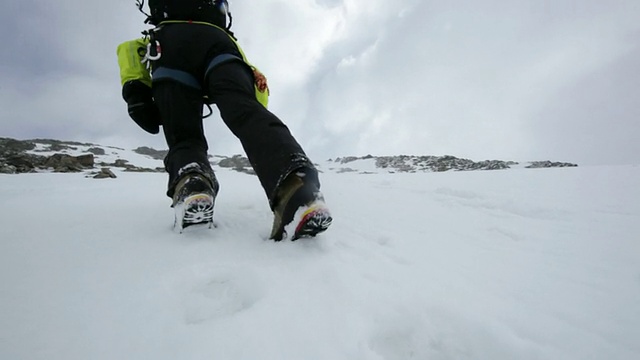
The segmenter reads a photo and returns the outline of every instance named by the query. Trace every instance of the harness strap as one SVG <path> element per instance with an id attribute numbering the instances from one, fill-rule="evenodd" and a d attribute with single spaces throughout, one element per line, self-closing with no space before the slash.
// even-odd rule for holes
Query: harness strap
<path id="1" fill-rule="evenodd" d="M 211 71 L 216 67 L 224 63 L 231 61 L 238 61 L 244 63 L 246 62 L 241 58 L 235 55 L 229 54 L 222 54 L 213 58 L 209 63 L 205 72 L 205 79 L 206 79 Z"/>
<path id="2" fill-rule="evenodd" d="M 197 79 L 192 75 L 187 72 L 179 70 L 169 68 L 165 67 L 158 67 L 153 74 L 153 82 L 161 81 L 165 80 L 175 81 L 198 90 L 202 90 L 201 86 Z M 213 114 L 212 108 L 206 100 L 204 104 L 208 109 L 210 113 L 203 115 L 203 119 L 207 118 Z M 205 96 L 205 101 L 207 98 Z"/>
<path id="3" fill-rule="evenodd" d="M 185 71 L 163 67 L 158 67 L 153 73 L 152 78 L 153 82 L 165 80 L 173 80 L 196 89 L 201 90 L 202 86 L 196 77 Z M 222 54 L 213 58 L 210 62 L 205 72 L 205 80 L 210 72 L 218 66 L 229 61 L 238 61 L 244 64 L 245 62 L 240 57 L 230 54 Z"/>
<path id="4" fill-rule="evenodd" d="M 165 80 L 172 80 L 176 81 L 193 88 L 200 90 L 202 89 L 200 82 L 192 75 L 187 72 L 180 70 L 173 69 L 165 67 L 158 67 L 153 73 L 152 78 L 153 82 Z"/>

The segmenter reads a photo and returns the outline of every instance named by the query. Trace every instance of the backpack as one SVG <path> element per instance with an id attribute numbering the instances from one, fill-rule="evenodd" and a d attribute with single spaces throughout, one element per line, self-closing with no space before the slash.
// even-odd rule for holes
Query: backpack
<path id="1" fill-rule="evenodd" d="M 117 48 L 118 63 L 120 70 L 121 85 L 133 80 L 138 80 L 149 87 L 151 87 L 152 80 L 150 72 L 143 60 L 145 56 L 149 42 L 149 38 L 140 38 L 121 43 Z"/>
<path id="2" fill-rule="evenodd" d="M 129 115 L 133 121 L 146 131 L 152 134 L 158 134 L 161 123 L 159 111 L 153 102 L 152 91 L 152 80 L 150 72 L 147 66 L 143 61 L 146 56 L 149 40 L 147 37 L 138 39 L 127 41 L 119 45 L 117 49 L 118 62 L 120 69 L 120 77 L 122 88 L 122 95 L 127 105 Z"/>

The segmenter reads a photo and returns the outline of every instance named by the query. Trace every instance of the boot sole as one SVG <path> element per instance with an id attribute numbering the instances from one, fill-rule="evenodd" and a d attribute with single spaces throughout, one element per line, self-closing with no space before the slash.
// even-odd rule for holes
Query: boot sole
<path id="1" fill-rule="evenodd" d="M 176 226 L 180 232 L 188 227 L 196 225 L 207 225 L 211 228 L 213 224 L 214 204 L 214 197 L 208 194 L 193 194 L 186 198 L 182 204 L 176 207 Z"/>
<path id="2" fill-rule="evenodd" d="M 317 235 L 327 230 L 332 222 L 332 218 L 328 210 L 325 207 L 319 206 L 317 207 L 312 207 L 306 210 L 300 217 L 300 221 L 296 227 L 293 235 L 292 240 L 315 237 Z"/>

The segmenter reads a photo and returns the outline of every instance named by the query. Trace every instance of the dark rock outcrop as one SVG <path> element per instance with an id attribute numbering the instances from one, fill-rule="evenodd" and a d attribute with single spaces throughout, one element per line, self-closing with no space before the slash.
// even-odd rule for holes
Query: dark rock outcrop
<path id="1" fill-rule="evenodd" d="M 122 159 L 117 159 L 113 164 L 113 166 L 118 167 L 126 168 L 130 167 L 134 167 L 135 166 L 130 164 L 129 165 L 128 160 Z"/>
<path id="2" fill-rule="evenodd" d="M 16 169 L 15 173 L 24 173 L 35 172 L 36 169 L 45 167 L 45 163 L 48 157 L 24 153 L 14 153 L 12 154 L 5 154 L 3 159 L 3 155 L 0 155 L 0 164 L 7 166 L 11 166 Z"/>
<path id="3" fill-rule="evenodd" d="M 168 150 L 156 150 L 152 148 L 144 146 L 143 147 L 139 147 L 133 150 L 135 152 L 139 154 L 149 156 L 154 159 L 159 160 L 163 160 L 168 152 Z"/>
<path id="4" fill-rule="evenodd" d="M 17 169 L 15 166 L 6 164 L 1 164 L 0 162 L 0 174 L 13 174 L 17 173 Z"/>
<path id="5" fill-rule="evenodd" d="M 56 172 L 78 172 L 88 168 L 93 168 L 94 164 L 94 155 L 90 154 L 75 156 L 57 153 L 50 156 L 37 155 L 28 152 L 36 149 L 36 143 L 47 145 L 51 148 L 46 150 L 57 149 L 61 150 L 76 149 L 60 141 L 43 139 L 37 140 L 19 140 L 4 138 L 0 138 L 0 167 L 4 173 L 23 173 L 34 172 L 38 170 L 52 169 Z"/>
<path id="6" fill-rule="evenodd" d="M 79 172 L 84 170 L 88 168 L 94 168 L 94 154 L 89 154 L 77 156 L 73 156 L 65 154 L 55 154 L 49 157 L 48 157 L 44 165 L 47 168 L 53 168 L 54 172 Z"/>
<path id="7" fill-rule="evenodd" d="M 97 147 L 92 147 L 88 149 L 87 148 L 87 152 L 89 152 L 95 155 L 102 156 L 100 155 L 105 155 L 105 151 L 103 148 Z"/>
<path id="8" fill-rule="evenodd" d="M 70 146 L 65 144 L 57 143 L 52 143 L 47 150 L 50 151 L 54 151 L 73 150 L 77 150 L 77 147 Z"/>
<path id="9" fill-rule="evenodd" d="M 230 157 L 225 157 L 220 160 L 217 165 L 224 168 L 230 168 L 236 171 L 245 173 L 255 175 L 255 172 L 252 167 L 248 159 L 241 155 L 237 154 Z"/>
<path id="10" fill-rule="evenodd" d="M 550 161 L 546 160 L 548 161 L 534 161 L 529 163 L 531 164 L 525 167 L 528 168 L 548 168 L 567 167 L 577 167 L 578 165 L 576 164 L 564 162 L 554 162 Z"/>
<path id="11" fill-rule="evenodd" d="M 96 173 L 91 173 L 94 175 L 93 178 L 98 179 L 113 178 L 117 178 L 117 177 L 109 168 L 105 167 L 100 170 L 100 171 Z"/>
<path id="12" fill-rule="evenodd" d="M 25 141 L 8 138 L 0 138 L 0 157 L 4 154 L 17 154 L 35 149 L 36 145 L 30 141 Z"/>

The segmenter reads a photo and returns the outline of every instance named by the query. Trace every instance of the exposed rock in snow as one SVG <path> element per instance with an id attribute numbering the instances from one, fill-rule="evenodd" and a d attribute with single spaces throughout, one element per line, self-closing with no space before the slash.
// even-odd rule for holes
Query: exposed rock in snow
<path id="1" fill-rule="evenodd" d="M 48 139 L 20 140 L 0 138 L 0 173 L 20 173 L 52 170 L 56 172 L 76 172 L 92 169 L 96 166 L 117 168 L 129 172 L 164 172 L 163 160 L 168 150 L 158 150 L 144 146 L 131 150 L 78 142 L 66 142 Z M 367 155 L 362 157 L 348 156 L 315 164 L 321 172 L 370 174 L 379 173 L 406 173 L 485 170 L 501 170 L 515 167 L 526 168 L 576 167 L 576 164 L 550 161 L 534 161 L 521 164 L 514 161 L 492 160 L 475 161 L 450 155 L 440 156 L 416 156 L 412 155 L 384 156 Z M 231 156 L 209 155 L 213 168 L 224 168 L 250 174 L 255 174 L 248 159 L 240 154 Z"/>

